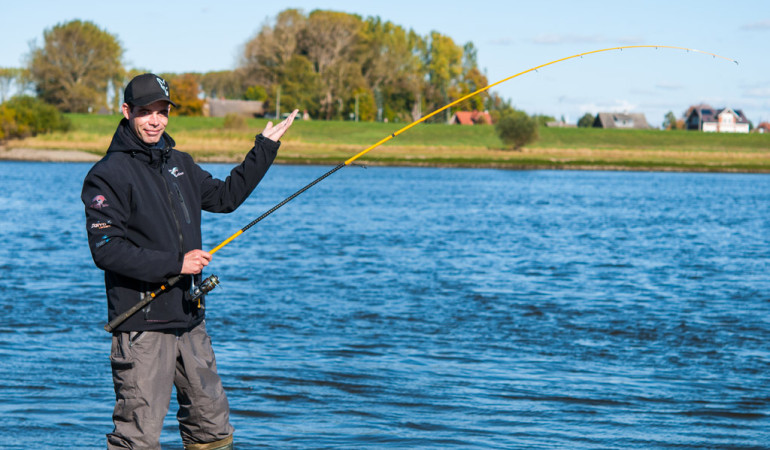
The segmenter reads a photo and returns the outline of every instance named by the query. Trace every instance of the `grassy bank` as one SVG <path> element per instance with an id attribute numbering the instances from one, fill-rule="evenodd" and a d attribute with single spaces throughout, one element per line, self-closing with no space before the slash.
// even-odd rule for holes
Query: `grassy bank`
<path id="1" fill-rule="evenodd" d="M 436 124 L 420 124 L 363 157 L 360 161 L 369 164 L 451 166 L 516 168 L 550 168 L 770 172 L 770 135 L 752 134 L 723 134 L 677 131 L 643 130 L 612 130 L 565 128 L 540 128 L 540 139 L 519 152 L 502 150 L 503 146 L 492 126 L 465 127 Z M 306 121 L 297 121 L 283 141 L 278 162 L 336 164 L 346 159 L 404 126 L 400 124 Z M 265 127 L 267 120 L 249 119 L 245 129 L 225 129 L 223 118 L 185 117 L 172 117 L 168 131 L 177 140 L 177 147 L 189 152 L 202 161 L 237 161 L 252 144 L 253 135 Z M 119 116 L 70 115 L 74 129 L 67 133 L 55 133 L 10 143 L 8 147 L 73 150 L 82 150 L 103 155 L 119 120 Z"/>

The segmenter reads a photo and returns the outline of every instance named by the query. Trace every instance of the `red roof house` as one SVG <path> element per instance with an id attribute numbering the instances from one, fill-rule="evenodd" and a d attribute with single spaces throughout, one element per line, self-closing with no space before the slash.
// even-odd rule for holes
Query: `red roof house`
<path id="1" fill-rule="evenodd" d="M 492 124 L 492 120 L 490 114 L 486 111 L 482 112 L 476 111 L 459 111 L 454 114 L 450 120 L 450 124 L 470 125 L 485 124 Z"/>

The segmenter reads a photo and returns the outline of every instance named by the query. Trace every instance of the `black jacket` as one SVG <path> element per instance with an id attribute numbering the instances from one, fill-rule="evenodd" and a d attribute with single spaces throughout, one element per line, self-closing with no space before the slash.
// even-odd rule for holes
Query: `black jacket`
<path id="1" fill-rule="evenodd" d="M 190 155 L 174 149 L 174 140 L 164 132 L 161 147 L 150 147 L 141 141 L 130 128 L 127 120 L 123 119 L 118 127 L 105 157 L 93 166 L 85 178 L 81 197 L 85 207 L 89 246 L 96 265 L 104 271 L 108 303 L 108 321 L 113 319 L 141 300 L 142 296 L 158 288 L 167 279 L 181 272 L 184 253 L 201 248 L 201 211 L 232 212 L 251 194 L 275 158 L 279 145 L 261 135 L 257 136 L 253 147 L 239 166 L 235 167 L 225 181 L 216 179 L 196 164 Z M 190 288 L 193 277 L 186 277 L 183 281 L 159 296 L 146 307 L 121 324 L 115 331 L 136 331 L 183 328 L 188 329 L 203 321 L 204 311 L 184 298 Z"/>

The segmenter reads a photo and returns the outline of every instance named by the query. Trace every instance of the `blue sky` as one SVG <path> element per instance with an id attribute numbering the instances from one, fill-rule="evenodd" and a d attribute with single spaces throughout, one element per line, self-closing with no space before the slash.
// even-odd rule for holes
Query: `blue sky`
<path id="1" fill-rule="evenodd" d="M 157 72 L 211 71 L 235 68 L 242 45 L 255 35 L 261 26 L 286 8 L 333 10 L 383 18 L 426 36 L 432 29 L 449 36 L 459 45 L 472 40 L 478 50 L 479 64 L 491 83 L 550 61 L 583 52 L 626 45 L 666 45 L 692 48 L 739 60 L 739 65 L 704 55 L 676 50 L 638 49 L 608 52 L 562 62 L 504 83 L 493 90 L 530 114 L 547 114 L 573 122 L 587 112 L 624 111 L 645 113 L 649 122 L 658 127 L 669 110 L 679 116 L 691 105 L 701 103 L 744 110 L 751 122 L 770 121 L 770 59 L 765 51 L 770 38 L 770 3 L 760 0 L 733 2 L 707 0 L 623 2 L 611 1 L 491 1 L 483 2 L 411 1 L 365 2 L 348 0 L 276 2 L 223 0 L 209 2 L 167 0 L 156 2 L 52 1 L 31 0 L 5 5 L 0 22 L 0 67 L 18 67 L 24 65 L 31 43 L 42 44 L 43 30 L 72 19 L 90 20 L 118 37 L 125 50 L 126 66 Z"/>

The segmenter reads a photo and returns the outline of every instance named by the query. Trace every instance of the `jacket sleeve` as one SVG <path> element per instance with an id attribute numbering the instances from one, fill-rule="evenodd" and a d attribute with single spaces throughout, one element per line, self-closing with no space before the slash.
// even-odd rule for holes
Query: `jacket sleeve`
<path id="1" fill-rule="evenodd" d="M 275 159 L 280 143 L 272 141 L 261 134 L 256 137 L 254 147 L 250 150 L 241 164 L 233 169 L 224 181 L 212 177 L 212 175 L 195 164 L 194 166 L 198 172 L 197 176 L 201 184 L 201 206 L 205 211 L 220 213 L 232 212 L 245 201 L 261 180 Z"/>
<path id="2" fill-rule="evenodd" d="M 161 282 L 181 272 L 182 262 L 178 253 L 138 247 L 127 238 L 127 223 L 131 210 L 131 190 L 129 185 L 119 180 L 107 180 L 96 171 L 92 171 L 85 179 L 81 196 L 85 207 L 86 225 L 89 245 L 95 264 L 101 269 L 139 280 L 156 283 Z"/>

